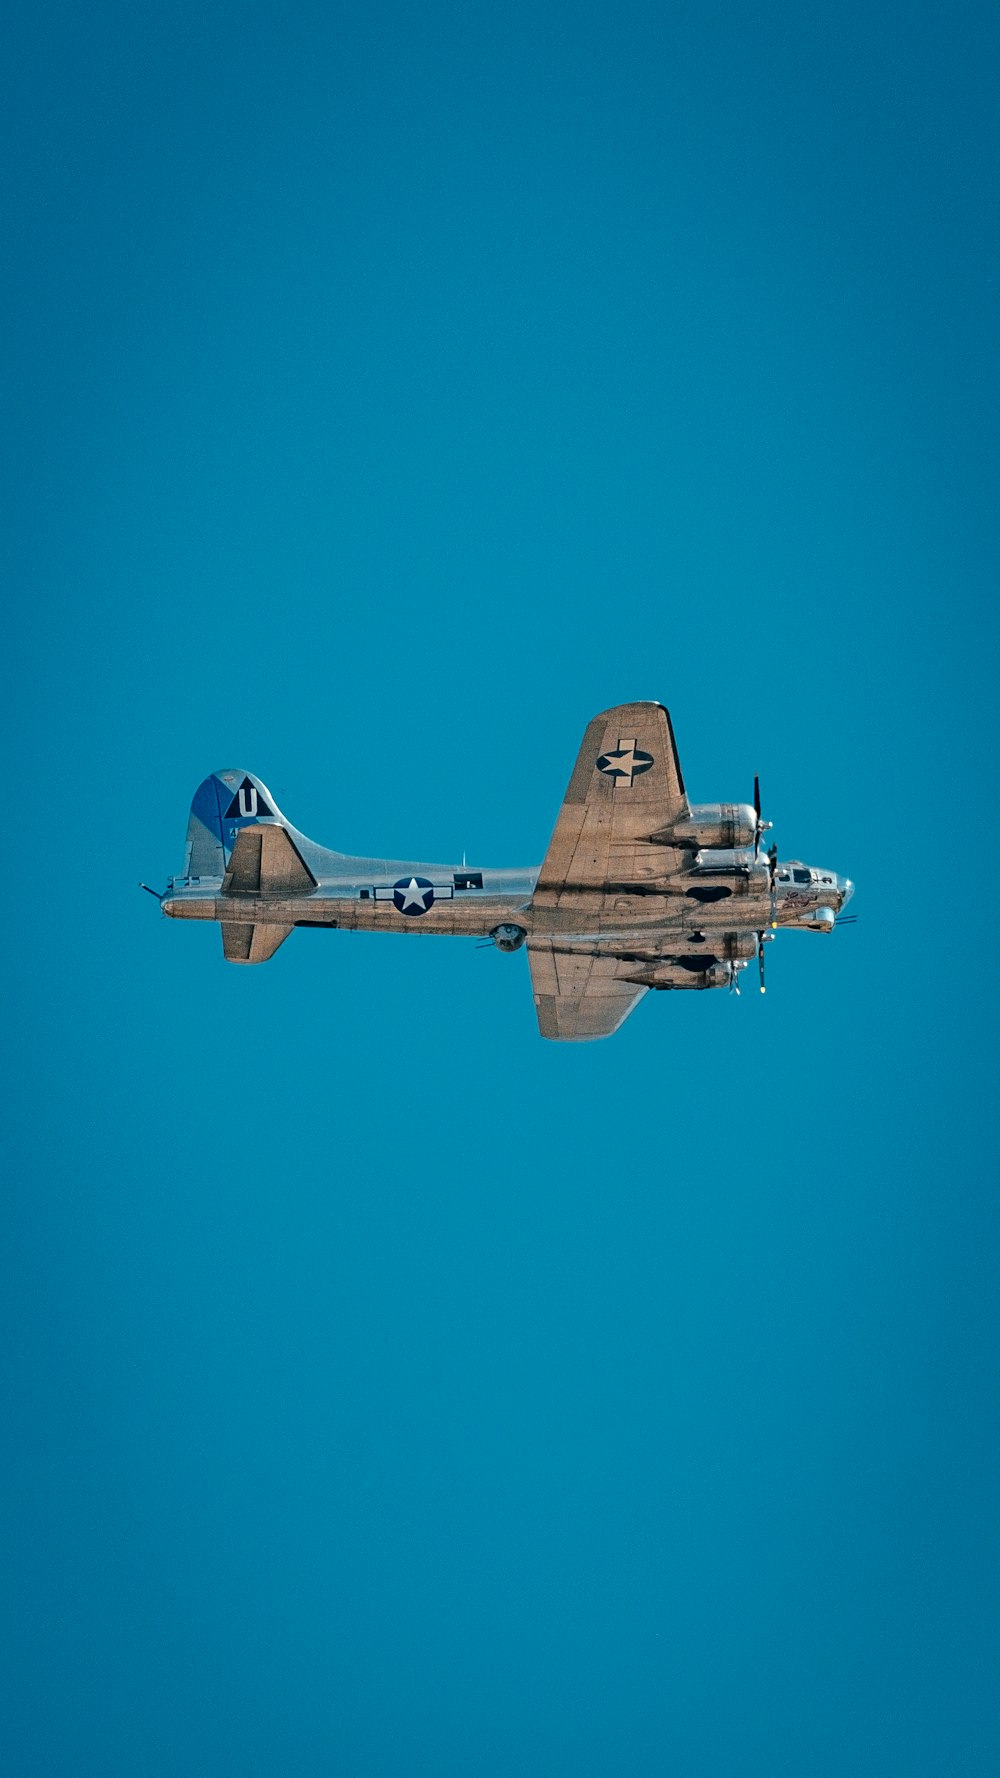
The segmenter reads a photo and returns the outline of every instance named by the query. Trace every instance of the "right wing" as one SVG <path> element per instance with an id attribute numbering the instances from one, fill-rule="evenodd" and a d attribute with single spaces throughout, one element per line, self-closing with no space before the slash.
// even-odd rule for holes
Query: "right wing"
<path id="1" fill-rule="evenodd" d="M 645 992 L 652 990 L 693 990 L 734 986 L 740 964 L 725 955 L 730 946 L 706 943 L 703 950 L 683 945 L 683 935 L 675 935 L 670 951 L 650 943 L 650 933 L 637 930 L 632 936 L 623 934 L 591 943 L 576 941 L 570 936 L 531 934 L 527 946 L 536 1010 L 541 1036 L 555 1040 L 576 1041 L 607 1036 L 618 1030 Z"/>
<path id="2" fill-rule="evenodd" d="M 617 1031 L 645 993 L 646 986 L 624 979 L 629 971 L 635 976 L 635 967 L 616 957 L 580 953 L 546 939 L 529 939 L 527 946 L 533 993 L 541 1036 L 558 1041 L 580 1041 L 608 1036 Z"/>

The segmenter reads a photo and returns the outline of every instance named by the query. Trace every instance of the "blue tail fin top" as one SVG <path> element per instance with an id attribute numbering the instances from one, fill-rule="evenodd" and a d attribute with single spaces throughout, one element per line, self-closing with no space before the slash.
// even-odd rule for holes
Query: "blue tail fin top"
<path id="1" fill-rule="evenodd" d="M 184 872 L 186 879 L 221 878 L 225 873 L 236 836 L 242 826 L 270 819 L 286 825 L 269 792 L 260 780 L 250 773 L 238 770 L 222 770 L 205 779 L 198 788 L 192 802 L 188 825 Z"/>

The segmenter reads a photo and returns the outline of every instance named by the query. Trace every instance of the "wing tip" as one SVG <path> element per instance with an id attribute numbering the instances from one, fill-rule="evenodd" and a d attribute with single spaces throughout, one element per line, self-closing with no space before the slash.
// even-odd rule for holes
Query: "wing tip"
<path id="1" fill-rule="evenodd" d="M 627 712 L 646 713 L 653 711 L 662 712 L 671 749 L 678 786 L 682 796 L 686 796 L 686 790 L 672 719 L 668 707 L 660 700 L 633 700 L 628 703 L 610 707 L 593 718 L 594 723 L 605 723 L 615 719 L 624 719 Z"/>

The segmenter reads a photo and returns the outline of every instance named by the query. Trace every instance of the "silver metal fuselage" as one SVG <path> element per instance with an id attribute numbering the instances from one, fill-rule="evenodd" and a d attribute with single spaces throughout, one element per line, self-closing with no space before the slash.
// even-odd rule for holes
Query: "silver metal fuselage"
<path id="1" fill-rule="evenodd" d="M 773 892 L 766 858 L 754 858 L 752 848 L 699 854 L 697 874 L 621 886 L 559 908 L 530 906 L 539 868 L 482 870 L 401 860 L 351 859 L 328 853 L 291 831 L 318 883 L 314 890 L 289 896 L 222 894 L 222 879 L 174 878 L 162 902 L 163 912 L 172 918 L 446 936 L 485 937 L 508 921 L 531 933 L 562 934 L 570 944 L 620 946 L 624 934 L 652 952 L 677 946 L 678 938 L 688 934 L 756 933 L 781 927 L 827 930 L 854 890 L 848 878 L 793 861 L 777 864 Z M 409 880 L 433 889 L 431 904 L 401 918 L 398 885 Z"/>

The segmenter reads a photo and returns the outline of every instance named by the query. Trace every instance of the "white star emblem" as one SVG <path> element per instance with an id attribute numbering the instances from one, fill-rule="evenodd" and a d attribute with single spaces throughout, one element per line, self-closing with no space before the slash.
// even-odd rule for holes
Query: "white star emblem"
<path id="1" fill-rule="evenodd" d="M 415 878 L 411 878 L 409 884 L 400 888 L 399 892 L 402 898 L 401 911 L 405 911 L 408 907 L 415 906 L 426 912 L 427 889 L 419 886 Z"/>
<path id="2" fill-rule="evenodd" d="M 601 755 L 596 762 L 599 770 L 612 779 L 613 785 L 631 789 L 634 777 L 648 770 L 654 762 L 652 756 L 638 748 L 636 739 L 628 740 L 619 739 L 617 748 Z"/>
<path id="3" fill-rule="evenodd" d="M 618 749 L 608 756 L 612 763 L 612 769 L 617 773 L 626 774 L 631 778 L 634 768 L 636 742 L 632 741 L 627 743 L 620 743 Z"/>

